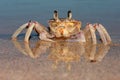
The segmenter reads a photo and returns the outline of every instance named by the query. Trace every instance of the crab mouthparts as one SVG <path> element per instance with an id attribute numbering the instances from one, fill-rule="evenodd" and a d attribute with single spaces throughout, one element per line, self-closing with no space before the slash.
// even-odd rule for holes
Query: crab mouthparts
<path id="1" fill-rule="evenodd" d="M 65 29 L 61 28 L 60 27 L 59 32 L 62 36 L 64 32 L 64 30 Z"/>

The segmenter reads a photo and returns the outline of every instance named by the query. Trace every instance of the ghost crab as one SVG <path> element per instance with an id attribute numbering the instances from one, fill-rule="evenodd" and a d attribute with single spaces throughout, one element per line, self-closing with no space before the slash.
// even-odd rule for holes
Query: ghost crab
<path id="1" fill-rule="evenodd" d="M 72 12 L 70 11 L 68 11 L 67 16 L 67 18 L 60 18 L 58 17 L 58 13 L 55 9 L 53 16 L 53 19 L 51 19 L 48 21 L 49 25 L 49 30 L 45 27 L 36 21 L 30 21 L 24 24 L 17 29 L 12 36 L 12 39 L 15 40 L 16 40 L 16 38 L 20 33 L 22 30 L 26 28 L 27 30 L 27 32 L 26 32 L 24 41 L 28 43 L 29 42 L 29 38 L 32 31 L 33 30 L 34 30 L 39 34 L 39 38 L 42 40 L 49 41 L 56 41 L 52 39 L 55 38 L 65 38 L 66 41 L 71 41 L 86 42 L 90 39 L 91 39 L 93 44 L 97 44 L 97 41 L 95 31 L 98 31 L 101 38 L 101 40 L 105 45 L 110 43 L 111 41 L 111 39 L 107 31 L 103 26 L 103 25 L 97 23 L 95 24 L 87 24 L 85 28 L 82 31 L 81 28 L 81 22 L 77 20 L 73 19 L 72 18 Z"/>

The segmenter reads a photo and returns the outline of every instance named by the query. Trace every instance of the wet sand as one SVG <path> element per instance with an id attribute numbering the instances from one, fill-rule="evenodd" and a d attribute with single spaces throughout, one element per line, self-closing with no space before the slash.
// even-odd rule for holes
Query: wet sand
<path id="1" fill-rule="evenodd" d="M 78 44 L 75 46 L 74 42 L 72 45 L 74 45 L 75 48 L 71 48 L 74 50 L 70 51 L 71 47 L 67 47 L 71 45 L 72 44 L 65 43 L 67 44 L 54 43 L 56 44 L 46 42 L 37 42 L 33 40 L 31 40 L 31 44 L 29 45 L 24 44 L 22 40 L 17 41 L 5 40 L 0 39 L 0 79 L 3 80 L 62 80 L 87 80 L 119 80 L 120 78 L 120 53 L 119 55 L 120 49 L 120 45 L 115 45 L 111 46 L 106 49 L 104 49 L 100 54 L 99 51 L 94 51 L 90 54 L 87 53 L 87 51 L 84 51 L 84 47 Z M 95 58 L 96 62 L 92 61 L 93 58 L 94 60 Z M 51 46 L 50 48 L 51 44 L 53 44 L 52 48 Z M 69 55 L 67 54 L 66 53 L 66 52 L 70 54 Z M 79 47 L 80 48 L 77 48 L 75 47 Z M 104 45 L 102 48 L 103 49 Z M 25 53 L 28 52 L 30 53 Z M 22 51 L 23 49 L 23 53 Z M 93 57 L 94 55 L 94 59 Z"/>

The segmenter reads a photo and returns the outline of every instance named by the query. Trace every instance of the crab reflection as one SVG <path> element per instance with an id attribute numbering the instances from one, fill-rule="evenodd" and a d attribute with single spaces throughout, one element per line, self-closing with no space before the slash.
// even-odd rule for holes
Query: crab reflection
<path id="1" fill-rule="evenodd" d="M 25 42 L 23 46 L 22 43 L 21 43 L 17 41 L 13 41 L 14 44 L 17 49 L 22 53 L 31 57 L 32 58 L 37 58 L 44 53 L 48 53 L 48 59 L 52 61 L 53 63 L 52 67 L 56 69 L 61 63 L 64 63 L 67 69 L 70 70 L 71 68 L 71 63 L 76 62 L 80 62 L 80 61 L 82 57 L 86 60 L 84 61 L 93 62 L 98 62 L 102 61 L 102 60 L 108 52 L 110 48 L 110 46 L 108 45 L 99 44 L 97 45 L 87 44 L 83 44 L 76 42 L 63 42 L 65 41 L 52 42 L 40 41 L 36 42 L 35 46 L 32 46 L 31 48 L 30 44 L 26 44 Z"/>
<path id="2" fill-rule="evenodd" d="M 51 43 L 50 42 L 42 41 L 38 42 L 40 41 L 36 42 L 35 46 L 31 47 L 30 44 L 25 43 L 21 43 L 16 40 L 14 41 L 13 42 L 14 46 L 22 53 L 25 55 L 30 56 L 32 58 L 36 58 L 40 57 L 41 54 L 46 53 L 46 52 L 49 48 L 51 45 Z"/>
<path id="3" fill-rule="evenodd" d="M 71 68 L 71 67 L 70 63 L 75 62 L 79 62 L 80 61 L 80 57 L 82 56 L 85 51 L 84 45 L 83 44 L 73 43 L 68 42 L 64 42 L 60 43 L 62 42 L 56 42 L 58 43 L 53 43 L 53 45 L 50 49 L 50 53 L 48 57 L 48 58 L 54 62 L 55 63 L 51 66 L 56 69 L 58 65 L 62 62 L 63 64 L 64 62 L 68 70 L 72 69 Z"/>
<path id="4" fill-rule="evenodd" d="M 98 62 L 102 61 L 102 60 L 108 52 L 110 50 L 110 46 L 109 45 L 97 44 L 99 45 L 95 45 L 87 46 L 86 44 L 85 50 L 86 48 L 85 52 L 86 51 L 84 54 L 85 59 L 90 62 Z"/>

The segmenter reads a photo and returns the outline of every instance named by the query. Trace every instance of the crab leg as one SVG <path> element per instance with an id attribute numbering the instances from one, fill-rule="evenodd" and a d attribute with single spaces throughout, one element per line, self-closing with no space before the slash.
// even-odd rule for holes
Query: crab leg
<path id="1" fill-rule="evenodd" d="M 107 41 L 103 31 L 99 25 L 97 23 L 95 26 L 100 35 L 101 39 L 103 41 L 103 45 L 104 43 L 106 46 L 107 42 Z"/>
<path id="2" fill-rule="evenodd" d="M 26 33 L 24 41 L 28 43 L 29 38 L 32 31 L 35 25 L 35 23 L 32 23 L 28 28 L 27 32 Z"/>
<path id="3" fill-rule="evenodd" d="M 93 43 L 94 44 L 98 43 L 97 42 L 95 32 L 95 30 L 92 24 L 88 24 L 90 31 Z"/>
<path id="4" fill-rule="evenodd" d="M 107 31 L 102 24 L 99 24 L 99 26 L 103 32 L 105 36 L 107 41 L 110 43 L 111 42 L 111 38 Z"/>
<path id="5" fill-rule="evenodd" d="M 26 28 L 27 25 L 28 27 L 28 23 L 26 23 L 24 24 L 17 29 L 12 36 L 12 40 L 16 40 L 16 37 L 19 35 L 22 30 Z"/>

